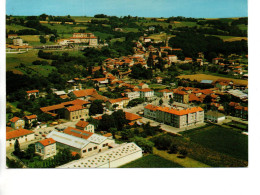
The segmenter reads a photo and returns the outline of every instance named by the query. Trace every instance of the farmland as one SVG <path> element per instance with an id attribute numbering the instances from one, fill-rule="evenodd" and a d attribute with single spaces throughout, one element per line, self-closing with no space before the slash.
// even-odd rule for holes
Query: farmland
<path id="1" fill-rule="evenodd" d="M 190 141 L 194 142 L 212 150 L 226 154 L 235 158 L 241 159 L 247 161 L 248 159 L 248 153 L 247 155 L 248 147 L 248 138 L 247 136 L 240 133 L 240 131 L 235 131 L 234 129 L 230 129 L 220 126 L 215 125 L 211 125 L 206 127 L 192 131 L 187 131 L 182 133 L 184 136 L 190 138 Z"/>
<path id="2" fill-rule="evenodd" d="M 156 155 L 151 155 L 153 154 L 149 155 L 148 155 L 136 160 L 129 163 L 125 165 L 121 166 L 121 168 L 180 168 L 183 167 L 178 164 L 171 161 L 165 159 Z"/>
<path id="3" fill-rule="evenodd" d="M 219 79 L 229 79 L 225 77 L 211 75 L 205 74 L 195 74 L 193 75 L 182 75 L 177 77 L 177 78 L 184 79 L 189 79 L 193 81 L 194 80 L 200 81 L 203 80 L 211 80 L 215 81 Z M 248 81 L 246 80 L 237 79 L 229 78 L 235 83 L 233 84 L 237 84 L 248 85 Z"/>

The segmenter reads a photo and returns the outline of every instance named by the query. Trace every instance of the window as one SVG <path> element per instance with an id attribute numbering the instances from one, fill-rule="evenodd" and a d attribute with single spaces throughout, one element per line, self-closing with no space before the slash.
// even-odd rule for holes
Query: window
<path id="1" fill-rule="evenodd" d="M 86 153 L 86 150 L 84 150 L 81 152 Z"/>
<path id="2" fill-rule="evenodd" d="M 88 152 L 92 151 L 92 148 L 90 148 L 89 147 Z"/>
<path id="3" fill-rule="evenodd" d="M 95 151 L 97 148 L 97 146 L 95 146 L 94 149 Z"/>

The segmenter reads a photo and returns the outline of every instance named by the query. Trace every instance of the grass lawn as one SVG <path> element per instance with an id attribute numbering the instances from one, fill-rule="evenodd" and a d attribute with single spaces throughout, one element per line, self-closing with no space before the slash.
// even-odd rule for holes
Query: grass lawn
<path id="1" fill-rule="evenodd" d="M 28 42 L 30 46 L 41 45 L 53 45 L 56 43 L 48 41 L 45 43 L 44 44 L 40 42 L 40 38 L 39 40 L 40 35 L 22 35 L 20 36 L 23 40 L 24 41 Z"/>
<path id="2" fill-rule="evenodd" d="M 240 28 L 238 29 L 243 30 L 248 30 L 248 26 L 244 24 L 241 24 L 237 26 Z"/>
<path id="3" fill-rule="evenodd" d="M 54 29 L 57 30 L 58 34 L 64 33 L 65 34 L 74 34 L 72 33 L 79 31 L 73 28 L 77 26 L 73 25 L 65 24 L 64 25 L 60 24 L 41 24 L 45 26 L 46 26 L 51 29 L 54 30 Z"/>
<path id="4" fill-rule="evenodd" d="M 22 63 L 26 65 L 28 65 L 32 64 L 33 61 L 38 60 L 44 60 L 40 58 L 38 58 L 38 50 L 29 50 L 28 52 L 19 54 L 11 54 L 7 53 L 6 56 L 6 71 L 13 69 L 18 66 Z M 49 62 L 51 62 L 51 60 L 46 60 Z"/>
<path id="5" fill-rule="evenodd" d="M 123 28 L 123 31 L 126 32 L 137 32 L 140 31 L 136 28 Z"/>
<path id="6" fill-rule="evenodd" d="M 122 166 L 119 168 L 181 168 L 182 166 L 178 164 L 171 161 L 165 159 L 161 157 L 156 155 L 151 154 L 149 155 L 148 155 L 136 160 Z"/>
<path id="7" fill-rule="evenodd" d="M 155 84 L 151 84 L 148 86 L 152 89 L 153 89 L 157 90 L 155 89 L 159 90 L 164 89 L 168 86 L 165 85 Z"/>
<path id="8" fill-rule="evenodd" d="M 219 126 L 215 125 L 211 125 L 203 128 L 192 131 L 186 131 L 182 133 L 185 137 L 188 137 L 191 141 L 199 144 L 205 147 L 224 154 L 243 160 L 248 160 L 248 136 L 244 135 L 237 131 Z"/>

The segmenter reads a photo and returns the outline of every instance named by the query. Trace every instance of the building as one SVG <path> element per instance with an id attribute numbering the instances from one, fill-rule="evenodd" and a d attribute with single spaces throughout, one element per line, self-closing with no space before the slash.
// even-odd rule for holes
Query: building
<path id="1" fill-rule="evenodd" d="M 57 167 L 58 168 L 114 168 L 119 167 L 130 162 L 138 159 L 142 157 L 142 149 L 134 143 L 130 143 L 124 143 L 116 146 L 116 147 L 94 155 L 90 157 L 88 157 L 73 161 L 61 166 Z"/>
<path id="2" fill-rule="evenodd" d="M 37 121 L 37 115 L 28 115 L 30 116 L 25 116 L 24 118 L 27 122 L 30 126 L 31 125 L 33 121 Z"/>
<path id="3" fill-rule="evenodd" d="M 163 97 L 167 99 L 169 99 L 173 98 L 173 92 L 168 89 L 164 89 L 159 91 L 158 91 L 162 96 Z"/>
<path id="4" fill-rule="evenodd" d="M 6 147 L 12 147 L 14 144 L 17 139 L 21 145 L 21 143 L 22 143 L 31 141 L 35 139 L 35 137 L 34 132 L 29 130 L 23 129 L 17 129 L 19 130 L 15 130 L 7 132 L 6 133 Z"/>
<path id="5" fill-rule="evenodd" d="M 147 105 L 144 109 L 144 116 L 155 120 L 172 126 L 177 128 L 181 128 L 193 126 L 197 124 L 202 124 L 204 121 L 204 110 L 200 107 L 192 107 L 188 108 L 178 107 L 171 108 L 167 107 L 158 107 L 151 105 Z"/>
<path id="6" fill-rule="evenodd" d="M 113 108 L 117 110 L 120 109 L 122 109 L 127 106 L 128 102 L 129 102 L 129 98 L 127 97 L 123 98 L 111 99 L 106 102 L 106 105 L 108 109 L 112 110 Z M 114 106 L 117 105 L 117 107 Z"/>
<path id="7" fill-rule="evenodd" d="M 139 85 L 138 83 L 138 88 L 141 89 L 146 89 L 150 87 L 148 85 L 144 83 L 140 83 Z"/>
<path id="8" fill-rule="evenodd" d="M 125 112 L 125 117 L 128 122 L 129 120 L 129 124 L 132 125 L 137 122 L 141 122 L 139 121 L 143 118 L 139 116 L 139 115 L 127 112 Z"/>
<path id="9" fill-rule="evenodd" d="M 143 89 L 141 89 L 139 90 L 140 94 L 140 98 L 152 98 L 154 95 L 154 90 L 147 88 Z"/>
<path id="10" fill-rule="evenodd" d="M 225 115 L 216 111 L 209 110 L 206 114 L 205 112 L 205 119 L 211 122 L 216 123 L 220 123 L 224 121 L 225 119 Z"/>
<path id="11" fill-rule="evenodd" d="M 73 37 L 70 38 L 70 40 L 74 41 L 74 43 L 78 44 L 82 43 L 87 44 L 91 46 L 96 46 L 98 45 L 98 41 L 97 37 L 93 36 L 95 35 L 91 33 L 73 33 Z"/>
<path id="12" fill-rule="evenodd" d="M 78 99 L 85 100 L 86 100 L 92 96 L 93 95 L 97 94 L 97 91 L 93 88 L 91 89 L 78 90 L 71 92 L 71 94 L 72 96 Z"/>
<path id="13" fill-rule="evenodd" d="M 74 106 L 67 107 L 65 110 L 65 119 L 74 121 L 80 119 L 85 119 L 89 117 L 89 109 L 81 105 L 72 105 Z"/>
<path id="14" fill-rule="evenodd" d="M 44 160 L 48 158 L 52 157 L 56 155 L 56 141 L 54 139 L 50 138 L 46 139 L 45 139 L 35 143 L 35 153 L 41 156 L 42 160 Z"/>
<path id="15" fill-rule="evenodd" d="M 64 133 L 58 132 L 54 130 L 49 135 L 48 133 L 47 138 L 51 138 L 55 140 L 57 143 L 57 147 L 63 148 L 65 147 L 71 150 L 72 151 L 76 152 L 82 157 L 90 156 L 95 154 L 106 150 L 112 145 L 116 142 L 115 141 L 104 136 L 99 135 L 94 133 L 88 132 L 73 128 L 74 127 L 68 127 L 68 128 L 64 130 Z"/>
<path id="16" fill-rule="evenodd" d="M 23 40 L 22 39 L 17 37 L 18 38 L 13 38 L 13 45 L 16 46 L 23 46 Z"/>
<path id="17" fill-rule="evenodd" d="M 18 117 L 13 117 L 11 120 L 10 118 L 11 126 L 13 129 L 23 129 L 25 125 L 25 121 L 22 119 Z"/>
<path id="18" fill-rule="evenodd" d="M 27 98 L 30 99 L 32 95 L 36 98 L 39 97 L 39 90 L 32 90 L 30 91 L 26 91 L 27 95 Z"/>
<path id="19" fill-rule="evenodd" d="M 85 120 L 81 120 L 75 125 L 77 129 L 82 130 L 89 132 L 94 133 L 94 125 L 89 123 L 90 122 L 83 121 Z"/>
<path id="20" fill-rule="evenodd" d="M 185 103 L 185 104 L 189 103 L 189 94 L 187 92 L 179 90 L 176 90 L 173 95 L 174 97 L 174 101 L 180 102 L 181 103 Z"/>
<path id="21" fill-rule="evenodd" d="M 126 89 L 125 94 L 130 100 L 138 98 L 140 98 L 140 92 L 138 91 L 132 91 L 128 89 Z"/>

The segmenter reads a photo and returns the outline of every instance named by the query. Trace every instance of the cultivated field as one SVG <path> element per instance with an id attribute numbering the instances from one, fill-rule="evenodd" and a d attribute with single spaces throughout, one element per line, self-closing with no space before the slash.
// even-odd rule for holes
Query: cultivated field
<path id="1" fill-rule="evenodd" d="M 218 152 L 243 160 L 248 160 L 248 136 L 246 135 L 241 134 L 241 132 L 233 129 L 229 129 L 221 126 L 214 125 L 210 125 L 200 129 L 197 129 L 193 131 L 188 131 L 181 133 L 186 137 L 188 137 L 191 141 Z"/>
<path id="2" fill-rule="evenodd" d="M 222 79 L 231 80 L 236 84 L 248 85 L 248 81 L 246 80 L 237 79 L 229 78 L 218 76 L 203 74 L 196 74 L 192 75 L 186 75 L 178 76 L 177 78 L 183 79 L 182 78 L 186 79 L 195 80 L 196 80 L 200 82 L 202 80 L 211 80 L 215 81 L 219 79 Z"/>

